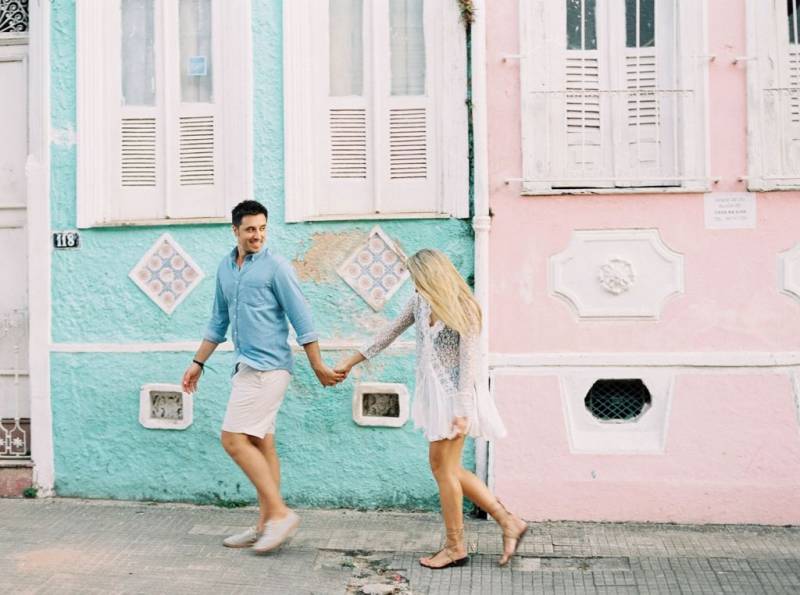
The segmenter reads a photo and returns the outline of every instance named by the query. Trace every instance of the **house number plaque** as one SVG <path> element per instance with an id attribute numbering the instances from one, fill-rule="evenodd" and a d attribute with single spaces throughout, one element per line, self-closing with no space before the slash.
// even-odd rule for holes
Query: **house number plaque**
<path id="1" fill-rule="evenodd" d="M 79 232 L 75 231 L 62 231 L 53 233 L 53 245 L 55 249 L 73 249 L 79 247 Z"/>

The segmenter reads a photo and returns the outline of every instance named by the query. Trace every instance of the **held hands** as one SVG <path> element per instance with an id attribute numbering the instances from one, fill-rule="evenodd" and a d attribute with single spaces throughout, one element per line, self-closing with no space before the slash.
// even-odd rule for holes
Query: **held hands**
<path id="1" fill-rule="evenodd" d="M 343 378 L 346 378 L 349 374 L 352 368 L 352 365 L 348 365 L 346 361 L 343 361 L 335 366 L 334 370 L 338 373 L 343 374 Z"/>
<path id="2" fill-rule="evenodd" d="M 323 363 L 313 369 L 318 379 L 323 387 L 333 386 L 339 383 L 345 379 L 347 375 L 337 370 L 333 370 Z"/>
<path id="3" fill-rule="evenodd" d="M 365 361 L 365 357 L 359 352 L 356 352 L 350 357 L 339 362 L 335 367 L 335 371 L 343 374 L 343 378 L 346 378 L 349 374 L 352 368 L 363 361 Z"/>

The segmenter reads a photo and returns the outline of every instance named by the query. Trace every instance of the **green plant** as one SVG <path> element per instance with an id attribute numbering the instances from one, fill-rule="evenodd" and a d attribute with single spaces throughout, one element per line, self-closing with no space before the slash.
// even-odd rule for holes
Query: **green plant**
<path id="1" fill-rule="evenodd" d="M 475 19 L 474 10 L 475 12 L 473 0 L 458 0 L 459 6 L 461 11 L 461 15 L 463 22 L 467 25 L 471 24 Z"/>
<path id="2" fill-rule="evenodd" d="M 38 493 L 38 489 L 36 487 L 32 486 L 23 490 L 22 494 L 24 498 L 36 498 Z"/>
<path id="3" fill-rule="evenodd" d="M 197 504 L 205 505 L 209 505 L 221 508 L 231 509 L 245 507 L 253 503 L 245 500 L 229 499 L 215 492 L 205 492 L 207 493 L 198 494 L 196 501 Z"/>

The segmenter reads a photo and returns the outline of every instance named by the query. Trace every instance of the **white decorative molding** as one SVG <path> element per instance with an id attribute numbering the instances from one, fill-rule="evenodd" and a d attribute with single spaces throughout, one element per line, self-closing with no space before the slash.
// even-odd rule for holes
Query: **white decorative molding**
<path id="1" fill-rule="evenodd" d="M 50 353 L 48 349 L 51 335 L 52 296 L 51 287 L 51 250 L 41 248 L 49 243 L 51 228 L 50 190 L 50 81 L 51 68 L 50 51 L 51 30 L 50 25 L 51 2 L 34 2 L 30 4 L 29 95 L 28 116 L 29 120 L 30 146 L 26 167 L 27 179 L 28 254 L 29 336 L 29 386 L 31 417 L 31 457 L 34 462 L 33 479 L 40 497 L 52 496 L 55 479 L 54 448 L 51 398 Z"/>
<path id="2" fill-rule="evenodd" d="M 559 376 L 564 414 L 571 453 L 612 454 L 660 454 L 664 452 L 673 388 L 673 375 L 668 372 L 649 369 L 611 368 L 600 371 L 574 372 Z M 614 423 L 603 422 L 595 418 L 585 405 L 585 398 L 595 382 L 603 379 L 640 379 L 646 386 L 651 396 L 651 404 L 635 421 Z"/>
<path id="3" fill-rule="evenodd" d="M 164 233 L 153 245 L 129 273 L 130 279 L 167 314 L 171 314 L 175 309 L 199 283 L 204 276 L 202 271 L 170 234 Z"/>
<path id="4" fill-rule="evenodd" d="M 743 351 L 739 352 L 663 352 L 605 353 L 601 352 L 585 353 L 490 353 L 489 366 L 494 371 L 502 370 L 504 374 L 518 370 L 524 373 L 532 369 L 552 370 L 556 368 L 597 367 L 699 368 L 716 369 L 725 372 L 740 370 L 773 369 L 800 367 L 800 352 L 772 352 Z"/>
<path id="5" fill-rule="evenodd" d="M 575 311 L 580 319 L 606 318 L 615 319 L 658 319 L 667 299 L 673 295 L 682 293 L 684 288 L 684 271 L 683 256 L 667 247 L 656 229 L 622 229 L 618 230 L 575 230 L 568 248 L 550 258 L 550 273 L 551 293 L 567 302 Z"/>
<path id="6" fill-rule="evenodd" d="M 183 392 L 181 386 L 170 384 L 147 384 L 142 387 L 140 394 L 139 420 L 142 426 L 151 429 L 162 429 L 183 430 L 190 426 L 193 420 L 193 399 L 191 394 Z"/>
<path id="7" fill-rule="evenodd" d="M 371 231 L 365 243 L 358 247 L 340 266 L 337 271 L 347 284 L 375 311 L 380 311 L 408 278 L 409 274 L 404 265 L 406 257 L 403 252 L 379 226 L 375 226 Z"/>
<path id="8" fill-rule="evenodd" d="M 352 404 L 352 413 L 354 422 L 360 426 L 402 427 L 409 418 L 409 392 L 404 384 L 367 382 L 356 384 Z"/>
<path id="9" fill-rule="evenodd" d="M 778 284 L 781 292 L 799 301 L 800 301 L 800 242 L 792 248 L 778 254 Z"/>
<path id="10" fill-rule="evenodd" d="M 600 271 L 598 278 L 601 285 L 605 290 L 614 295 L 619 295 L 629 290 L 635 281 L 635 272 L 630 262 L 620 258 L 612 258 L 605 264 L 600 267 Z"/>

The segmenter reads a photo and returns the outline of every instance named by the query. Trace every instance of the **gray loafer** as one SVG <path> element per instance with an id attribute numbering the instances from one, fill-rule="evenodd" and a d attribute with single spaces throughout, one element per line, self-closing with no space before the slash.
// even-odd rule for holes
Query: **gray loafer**
<path id="1" fill-rule="evenodd" d="M 300 525 L 300 519 L 298 515 L 291 510 L 287 516 L 280 520 L 267 522 L 263 533 L 258 539 L 253 546 L 253 550 L 260 553 L 268 552 L 278 548 L 291 534 Z"/>
<path id="2" fill-rule="evenodd" d="M 227 547 L 236 548 L 243 548 L 252 546 L 262 536 L 262 532 L 258 532 L 255 527 L 250 527 L 239 533 L 229 536 L 223 540 L 223 545 Z"/>

